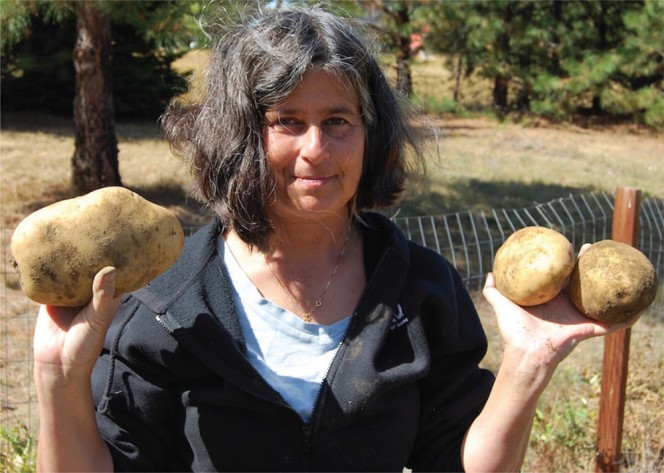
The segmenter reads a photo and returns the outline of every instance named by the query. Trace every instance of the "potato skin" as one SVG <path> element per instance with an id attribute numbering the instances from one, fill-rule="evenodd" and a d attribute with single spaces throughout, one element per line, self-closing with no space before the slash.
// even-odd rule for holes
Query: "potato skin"
<path id="1" fill-rule="evenodd" d="M 116 294 L 133 291 L 143 286 L 177 261 L 184 245 L 183 229 L 174 214 L 167 209 L 152 203 L 124 187 L 105 187 L 82 196 L 57 202 L 31 214 L 19 223 L 12 237 L 11 246 L 13 264 L 19 275 L 21 286 L 28 297 L 37 302 L 48 305 L 76 307 L 86 305 L 91 299 L 93 278 L 101 268 L 112 265 L 117 268 Z"/>
<path id="2" fill-rule="evenodd" d="M 627 244 L 610 240 L 604 240 L 594 244 L 580 256 L 571 276 L 567 291 L 573 303 L 580 311 L 590 318 L 608 323 L 621 322 L 645 310 L 655 299 L 658 286 L 657 274 L 652 264 L 642 252 Z"/>
<path id="3" fill-rule="evenodd" d="M 493 271 L 496 288 L 504 295 L 517 304 L 523 306 L 534 306 L 550 301 L 563 290 L 574 267 L 574 247 L 565 236 L 554 230 L 543 227 L 532 226 L 523 228 L 511 234 L 497 252 L 494 261 Z"/>

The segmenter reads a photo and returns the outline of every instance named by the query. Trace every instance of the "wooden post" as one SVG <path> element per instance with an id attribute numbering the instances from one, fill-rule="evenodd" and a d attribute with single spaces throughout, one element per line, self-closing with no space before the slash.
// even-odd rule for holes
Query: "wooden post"
<path id="1" fill-rule="evenodd" d="M 624 415 L 631 329 L 628 328 L 605 336 L 599 419 L 597 441 L 596 472 L 620 472 L 622 433 Z M 626 187 L 619 187 L 616 191 L 615 197 L 611 239 L 635 246 L 638 240 L 641 199 L 640 190 Z"/>

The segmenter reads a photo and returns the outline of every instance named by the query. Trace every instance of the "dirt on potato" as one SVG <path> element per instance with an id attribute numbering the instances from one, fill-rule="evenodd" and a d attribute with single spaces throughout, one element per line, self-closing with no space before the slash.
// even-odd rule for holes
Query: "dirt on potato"
<path id="1" fill-rule="evenodd" d="M 42 304 L 73 307 L 87 304 L 92 296 L 92 282 L 96 273 L 106 266 L 114 266 L 118 271 L 116 293 L 131 292 L 143 286 L 176 262 L 184 245 L 184 232 L 176 216 L 166 208 L 156 205 L 124 187 L 105 187 L 80 197 L 60 201 L 30 214 L 17 227 L 11 240 L 13 264 L 19 275 L 21 286 L 28 297 Z"/>
<path id="2" fill-rule="evenodd" d="M 532 306 L 542 304 L 549 301 L 559 294 L 566 285 L 568 278 L 574 267 L 574 250 L 572 245 L 566 237 L 557 231 L 548 228 L 531 226 L 518 230 L 511 235 L 499 249 L 495 256 L 493 269 L 496 286 L 501 293 L 514 302 L 522 306 Z"/>
<path id="3" fill-rule="evenodd" d="M 630 318 L 646 309 L 655 299 L 658 287 L 658 279 L 655 269 L 648 259 L 638 250 L 626 244 L 610 240 L 604 240 L 594 244 L 580 256 L 571 276 L 567 290 L 575 306 L 588 317 L 608 323 L 616 323 Z"/>

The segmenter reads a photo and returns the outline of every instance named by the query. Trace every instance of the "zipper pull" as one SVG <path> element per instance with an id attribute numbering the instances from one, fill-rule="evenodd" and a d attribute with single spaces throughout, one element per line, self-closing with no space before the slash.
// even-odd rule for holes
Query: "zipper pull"
<path id="1" fill-rule="evenodd" d="M 311 424 L 306 424 L 302 426 L 303 434 L 303 452 L 304 456 L 310 456 L 312 451 L 312 436 L 313 428 Z"/>

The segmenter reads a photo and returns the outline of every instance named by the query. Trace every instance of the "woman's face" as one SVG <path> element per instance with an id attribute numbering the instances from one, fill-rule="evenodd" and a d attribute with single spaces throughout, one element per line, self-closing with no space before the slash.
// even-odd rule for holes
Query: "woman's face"
<path id="1" fill-rule="evenodd" d="M 365 132 L 357 97 L 339 82 L 339 78 L 322 70 L 312 70 L 304 75 L 302 82 L 288 97 L 266 111 L 263 135 L 264 144 L 276 187 L 276 201 L 272 204 L 271 213 L 279 218 L 294 216 L 309 218 L 320 218 L 331 212 L 338 215 L 345 215 L 359 184 L 363 165 Z"/>

